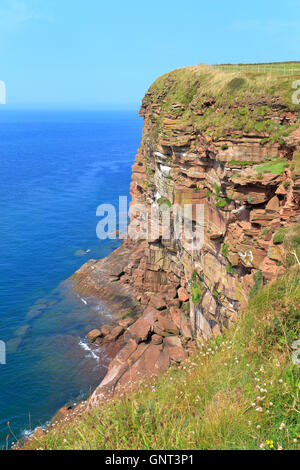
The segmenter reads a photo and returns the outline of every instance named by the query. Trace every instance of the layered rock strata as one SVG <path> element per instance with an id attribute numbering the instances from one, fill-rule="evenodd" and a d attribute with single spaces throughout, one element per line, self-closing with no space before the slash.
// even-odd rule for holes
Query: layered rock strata
<path id="1" fill-rule="evenodd" d="M 222 332 L 236 317 L 255 289 L 274 279 L 283 272 L 283 234 L 300 217 L 300 132 L 299 107 L 289 102 L 284 91 L 289 82 L 270 84 L 270 96 L 265 90 L 255 89 L 250 75 L 240 79 L 196 66 L 162 76 L 149 90 L 143 101 L 140 114 L 145 120 L 142 141 L 133 166 L 130 190 L 133 204 L 144 204 L 150 214 L 151 208 L 163 205 L 172 212 L 173 205 L 201 204 L 204 208 L 204 243 L 200 249 L 191 249 L 185 238 L 175 238 L 172 229 L 170 239 L 164 239 L 161 225 L 155 238 L 125 241 L 120 248 L 105 260 L 90 261 L 73 276 L 75 287 L 113 303 L 122 316 L 130 311 L 130 320 L 126 323 L 126 315 L 116 326 L 124 345 L 109 367 L 108 374 L 93 395 L 93 402 L 110 392 L 120 389 L 134 377 L 155 374 L 167 369 L 172 362 L 179 363 L 195 348 L 196 344 Z M 221 88 L 216 91 L 210 84 L 217 79 Z M 99 335 L 103 342 L 111 333 Z M 243 127 L 239 124 L 246 116 L 248 120 Z M 132 219 L 138 223 L 139 215 L 132 214 Z M 194 209 L 190 217 L 196 222 Z"/>

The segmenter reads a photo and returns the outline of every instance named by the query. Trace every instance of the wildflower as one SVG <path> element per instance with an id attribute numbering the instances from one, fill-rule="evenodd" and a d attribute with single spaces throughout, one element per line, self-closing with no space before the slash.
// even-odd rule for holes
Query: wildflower
<path id="1" fill-rule="evenodd" d="M 295 437 L 293 440 L 294 443 L 297 443 L 297 439 Z"/>
<path id="2" fill-rule="evenodd" d="M 269 406 L 273 406 L 273 402 L 269 402 Z"/>
<path id="3" fill-rule="evenodd" d="M 259 429 L 262 427 L 259 425 L 257 425 L 256 428 Z"/>
<path id="4" fill-rule="evenodd" d="M 274 443 L 273 440 L 266 440 L 266 444 L 269 446 L 273 446 Z"/>
<path id="5" fill-rule="evenodd" d="M 265 444 L 261 443 L 260 446 L 261 449 L 264 449 L 265 448 Z"/>
<path id="6" fill-rule="evenodd" d="M 252 407 L 256 406 L 256 403 L 253 402 L 251 405 Z"/>
<path id="7" fill-rule="evenodd" d="M 283 380 L 281 379 L 279 379 L 279 383 L 283 383 Z"/>
<path id="8" fill-rule="evenodd" d="M 283 430 L 285 428 L 285 424 L 282 422 L 280 425 L 279 430 Z"/>

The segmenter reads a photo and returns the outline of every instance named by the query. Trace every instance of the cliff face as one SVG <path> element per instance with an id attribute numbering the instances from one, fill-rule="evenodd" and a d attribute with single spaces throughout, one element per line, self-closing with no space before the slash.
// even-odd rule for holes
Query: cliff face
<path id="1" fill-rule="evenodd" d="M 291 169 L 293 159 L 300 147 L 300 130 L 297 126 L 299 110 L 291 110 L 281 96 L 240 97 L 238 91 L 224 107 L 214 95 L 206 96 L 206 90 L 201 90 L 201 78 L 197 79 L 197 67 L 185 71 L 192 88 L 193 98 L 182 95 L 181 101 L 169 102 L 168 94 L 180 96 L 181 83 L 171 73 L 163 78 L 163 83 L 156 83 L 145 96 L 140 113 L 145 119 L 142 142 L 133 167 L 131 194 L 133 202 L 141 202 L 150 206 L 164 198 L 172 203 L 185 204 L 204 204 L 205 230 L 204 245 L 201 250 L 189 252 L 181 242 L 154 240 L 147 244 L 144 262 L 132 274 L 135 278 L 135 285 L 141 286 L 146 292 L 159 292 L 164 284 L 171 283 L 177 288 L 181 286 L 185 288 L 190 298 L 190 317 L 194 331 L 206 337 L 228 325 L 248 298 L 255 282 L 269 281 L 282 272 L 281 259 L 282 246 L 276 242 L 276 232 L 292 223 L 299 217 L 299 175 Z M 221 136 L 217 125 L 209 121 L 207 129 L 201 129 L 202 121 L 212 114 L 227 114 L 231 119 Z M 242 114 L 246 107 L 253 129 L 249 132 L 235 128 L 236 114 Z M 276 138 L 283 127 L 287 136 L 283 138 Z M 224 83 L 223 88 L 234 80 L 230 75 Z M 261 132 L 255 131 L 255 126 L 259 128 L 268 130 Z M 271 122 L 275 126 L 268 132 Z M 187 96 L 191 90 L 184 88 Z M 157 97 L 157 89 L 160 85 L 160 93 Z"/>
<path id="2" fill-rule="evenodd" d="M 125 241 L 120 249 L 107 260 L 91 261 L 75 274 L 74 279 L 77 288 L 102 295 L 104 299 L 118 299 L 121 313 L 130 307 L 133 314 L 144 313 L 135 323 L 124 325 L 124 347 L 117 360 L 124 365 L 116 371 L 116 360 L 112 364 L 104 386 L 125 382 L 130 357 L 138 372 L 143 369 L 164 370 L 171 361 L 180 362 L 195 346 L 195 340 L 201 341 L 218 334 L 234 320 L 253 292 L 282 273 L 284 255 L 283 242 L 286 231 L 300 217 L 300 131 L 299 106 L 292 104 L 291 78 L 224 72 L 204 66 L 176 70 L 158 79 L 147 92 L 139 114 L 144 117 L 143 137 L 133 168 L 130 191 L 133 203 L 144 203 L 150 212 L 152 205 L 204 204 L 204 244 L 201 249 L 191 251 L 184 239 L 163 239 L 161 232 L 156 238 L 137 242 Z"/>

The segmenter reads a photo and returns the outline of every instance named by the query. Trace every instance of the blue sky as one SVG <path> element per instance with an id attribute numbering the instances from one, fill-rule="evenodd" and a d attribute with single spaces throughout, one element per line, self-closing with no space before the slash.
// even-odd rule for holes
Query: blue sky
<path id="1" fill-rule="evenodd" d="M 300 27 L 300 1 L 253 0 L 249 2 L 233 1 L 169 0 L 129 1 L 75 0 L 0 0 L 0 79 L 7 83 L 7 106 L 25 108 L 59 108 L 64 109 L 105 108 L 136 109 L 149 86 L 158 76 L 173 69 L 202 62 L 212 63 L 295 60 L 299 59 Z"/>

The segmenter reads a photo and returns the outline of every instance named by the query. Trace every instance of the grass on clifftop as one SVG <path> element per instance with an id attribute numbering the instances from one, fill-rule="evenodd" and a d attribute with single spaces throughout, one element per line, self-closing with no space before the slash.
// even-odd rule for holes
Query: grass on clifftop
<path id="1" fill-rule="evenodd" d="M 293 110 L 299 113 L 300 106 L 292 103 L 293 87 L 294 81 L 300 78 L 300 70 L 293 76 L 273 73 L 273 74 L 256 73 L 243 68 L 239 70 L 225 71 L 220 68 L 203 64 L 175 70 L 158 78 L 149 89 L 152 97 L 152 102 L 161 106 L 161 113 L 159 117 L 153 116 L 153 121 L 156 121 L 163 137 L 167 138 L 169 130 L 161 124 L 165 116 L 177 119 L 178 124 L 193 124 L 194 128 L 200 131 L 211 132 L 215 138 L 226 137 L 232 133 L 237 137 L 239 133 L 254 133 L 260 135 L 267 141 L 280 142 L 300 125 L 295 126 L 278 122 L 272 118 L 272 114 L 280 114 L 285 110 Z M 182 104 L 183 108 L 177 107 L 173 104 Z M 150 99 L 150 95 L 146 95 L 145 102 Z"/>
<path id="2" fill-rule="evenodd" d="M 131 391 L 128 385 L 128 396 L 110 401 L 94 411 L 71 418 L 55 427 L 42 437 L 28 442 L 25 449 L 150 449 L 262 449 L 270 451 L 280 449 L 298 449 L 300 442 L 299 411 L 300 371 L 291 359 L 293 341 L 299 338 L 300 300 L 300 274 L 298 266 L 292 266 L 284 277 L 258 293 L 251 301 L 246 312 L 224 336 L 210 341 L 201 351 L 194 354 L 180 368 L 173 367 L 156 381 L 148 381 L 136 391 Z"/>

